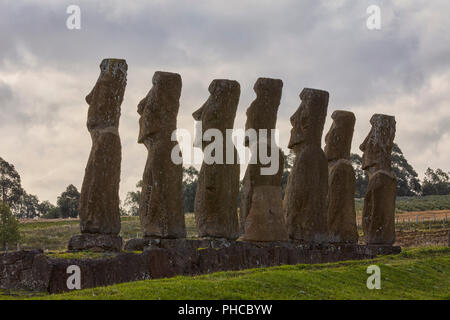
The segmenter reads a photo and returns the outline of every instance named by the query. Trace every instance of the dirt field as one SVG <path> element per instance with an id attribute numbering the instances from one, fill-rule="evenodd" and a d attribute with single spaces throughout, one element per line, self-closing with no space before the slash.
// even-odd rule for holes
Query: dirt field
<path id="1" fill-rule="evenodd" d="M 404 247 L 434 246 L 438 245 L 443 246 L 450 246 L 450 228 L 446 228 L 444 229 L 428 231 L 396 231 L 396 241 L 395 245 L 398 245 Z"/>
<path id="2" fill-rule="evenodd" d="M 404 222 L 408 222 L 408 218 L 412 222 L 416 221 L 417 216 L 420 222 L 425 221 L 434 221 L 435 218 L 437 221 L 446 220 L 450 222 L 450 210 L 440 210 L 438 211 L 419 211 L 399 213 L 396 214 L 396 222 L 399 223 Z M 357 217 L 358 224 L 362 223 L 361 222 L 361 216 Z"/>
<path id="3" fill-rule="evenodd" d="M 442 220 L 446 218 L 447 216 L 447 219 L 450 218 L 450 210 L 441 210 L 437 211 L 427 211 L 409 212 L 399 213 L 395 216 L 402 219 L 406 219 L 410 218 L 411 219 L 416 218 L 418 215 L 420 219 L 424 216 L 425 220 L 430 220 L 434 219 L 434 215 L 435 216 L 437 220 Z"/>
<path id="4" fill-rule="evenodd" d="M 397 213 L 395 217 L 399 219 L 399 221 L 403 220 L 407 221 L 409 217 L 411 221 L 417 218 L 415 217 L 419 215 L 419 219 L 421 222 L 423 217 L 425 221 L 434 220 L 434 217 L 436 217 L 436 220 L 441 220 L 450 219 L 450 210 L 440 210 L 438 211 L 417 211 L 411 212 Z M 52 222 L 76 221 L 80 220 L 76 218 L 58 219 L 44 219 L 41 218 L 37 219 L 19 219 L 20 223 L 46 222 Z M 358 222 L 361 222 L 361 217 L 357 217 Z"/>

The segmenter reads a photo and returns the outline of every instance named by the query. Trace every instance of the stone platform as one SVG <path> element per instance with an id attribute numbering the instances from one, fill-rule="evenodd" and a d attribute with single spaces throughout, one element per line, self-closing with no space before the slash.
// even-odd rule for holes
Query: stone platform
<path id="1" fill-rule="evenodd" d="M 133 239 L 126 244 L 126 248 L 132 250 L 144 249 L 142 253 L 130 252 L 112 253 L 102 258 L 94 259 L 72 259 L 52 258 L 46 255 L 41 251 L 22 251 L 0 254 L 0 289 L 22 289 L 55 293 L 68 291 L 66 283 L 69 276 L 66 269 L 73 264 L 79 266 L 81 271 L 81 288 L 89 288 L 139 280 L 172 277 L 178 275 L 196 275 L 228 270 L 239 270 L 251 268 L 275 266 L 287 264 L 292 265 L 300 263 L 310 264 L 332 262 L 346 260 L 369 259 L 379 255 L 400 253 L 401 248 L 393 246 L 358 245 L 309 245 L 294 243 L 261 243 L 239 242 L 214 239 L 208 240 L 162 239 Z"/>
<path id="2" fill-rule="evenodd" d="M 100 252 L 120 252 L 122 248 L 122 237 L 115 235 L 91 234 L 82 234 L 73 236 L 69 241 L 68 246 L 68 251 L 81 251 L 86 250 Z"/>

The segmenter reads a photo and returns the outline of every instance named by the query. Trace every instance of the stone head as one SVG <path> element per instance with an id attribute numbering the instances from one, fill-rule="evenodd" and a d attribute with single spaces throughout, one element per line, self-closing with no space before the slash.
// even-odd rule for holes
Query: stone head
<path id="1" fill-rule="evenodd" d="M 208 90 L 210 95 L 207 101 L 197 110 L 192 115 L 196 121 L 202 121 L 202 136 L 206 130 L 214 128 L 220 130 L 225 134 L 225 129 L 232 129 L 234 125 L 234 121 L 240 96 L 240 86 L 238 82 L 233 80 L 215 79 L 210 83 Z"/>
<path id="2" fill-rule="evenodd" d="M 283 85 L 283 80 L 267 78 L 258 78 L 253 88 L 257 96 L 246 112 L 247 118 L 245 126 L 245 130 L 252 129 L 258 130 L 261 129 L 275 129 L 277 117 L 277 114 L 281 98 Z M 245 145 L 249 145 L 248 137 L 246 137 Z"/>
<path id="3" fill-rule="evenodd" d="M 326 116 L 329 97 L 328 91 L 306 88 L 301 91 L 300 97 L 302 101 L 299 107 L 290 119 L 292 125 L 290 141 L 289 140 L 288 148 L 296 150 L 303 145 L 315 145 L 320 147 L 322 134 Z"/>
<path id="4" fill-rule="evenodd" d="M 104 59 L 100 65 L 100 75 L 94 87 L 85 99 L 89 106 L 88 115 L 87 126 L 89 130 L 98 129 L 109 127 L 119 127 L 120 110 L 120 106 L 123 100 L 127 79 L 126 80 L 128 67 L 126 61 L 122 59 Z"/>
<path id="5" fill-rule="evenodd" d="M 352 112 L 339 110 L 335 110 L 332 115 L 333 122 L 330 129 L 326 135 L 325 140 L 325 146 L 324 151 L 329 162 L 330 161 L 334 161 L 340 159 L 349 159 L 350 155 L 352 139 L 354 130 L 355 120 L 356 122 L 355 116 Z"/>
<path id="6" fill-rule="evenodd" d="M 363 152 L 362 169 L 367 170 L 391 170 L 391 156 L 396 129 L 396 124 L 395 117 L 381 114 L 374 114 L 370 121 L 372 127 L 368 135 L 359 148 Z"/>
<path id="7" fill-rule="evenodd" d="M 179 107 L 179 100 L 181 95 L 182 83 L 181 76 L 175 73 L 156 71 L 152 79 L 152 87 L 145 98 L 140 101 L 137 112 L 140 114 L 139 125 L 139 133 L 138 142 L 143 143 L 148 139 L 156 136 L 160 137 L 162 136 L 169 137 L 176 128 L 176 124 Z"/>

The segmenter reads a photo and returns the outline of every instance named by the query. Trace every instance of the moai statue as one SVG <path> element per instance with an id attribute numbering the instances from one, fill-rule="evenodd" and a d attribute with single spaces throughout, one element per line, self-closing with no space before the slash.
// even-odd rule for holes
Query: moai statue
<path id="1" fill-rule="evenodd" d="M 284 207 L 288 232 L 290 239 L 306 243 L 324 243 L 328 242 L 327 216 L 328 168 L 327 159 L 321 147 L 321 140 L 326 116 L 329 97 L 329 92 L 306 88 L 299 94 L 302 101 L 298 109 L 290 119 L 293 126 L 288 148 L 293 149 L 296 157 L 288 179 L 284 202 Z"/>
<path id="2" fill-rule="evenodd" d="M 140 128 L 138 142 L 145 145 L 148 150 L 148 155 L 144 173 L 139 209 L 139 214 L 144 238 L 186 238 L 186 233 L 183 207 L 182 186 L 182 163 L 175 163 L 171 158 L 172 150 L 179 150 L 177 141 L 171 141 L 171 135 L 176 129 L 177 117 L 182 86 L 180 74 L 165 72 L 156 72 L 152 80 L 153 86 L 146 96 L 138 105 L 138 112 L 141 116 L 139 122 Z"/>
<path id="3" fill-rule="evenodd" d="M 226 129 L 232 129 L 240 96 L 240 86 L 237 81 L 217 79 L 212 81 L 208 89 L 211 94 L 202 107 L 193 113 L 193 118 L 198 121 L 202 121 L 202 140 L 201 147 L 204 153 L 204 158 L 199 175 L 194 207 L 195 217 L 199 237 L 214 238 L 236 239 L 239 235 L 239 227 L 237 211 L 237 201 L 239 190 L 239 182 L 240 166 L 238 161 L 237 152 L 234 145 L 228 146 L 228 152 L 232 152 L 232 164 L 226 161 L 227 146 L 225 142 Z M 207 136 L 214 133 L 221 134 L 222 139 L 212 137 L 213 142 L 205 141 Z M 211 150 L 209 145 L 218 140 L 224 142 L 216 149 Z M 211 158 L 217 159 L 223 163 L 218 163 Z"/>
<path id="4" fill-rule="evenodd" d="M 125 60 L 117 59 L 104 59 L 100 65 L 101 72 L 96 84 L 92 90 L 85 98 L 89 106 L 87 124 L 92 140 L 92 146 L 81 190 L 79 212 L 80 219 L 81 235 L 74 236 L 69 242 L 69 250 L 96 249 L 110 251 L 121 251 L 122 240 L 118 235 L 121 228 L 119 205 L 119 188 L 121 164 L 121 144 L 118 130 L 121 111 L 120 107 L 123 100 L 127 79 L 127 64 Z"/>
<path id="5" fill-rule="evenodd" d="M 364 237 L 367 244 L 388 245 L 392 245 L 395 241 L 395 211 L 396 189 L 397 183 L 395 175 L 391 167 L 391 156 L 396 128 L 396 124 L 395 117 L 381 114 L 374 114 L 370 121 L 372 128 L 368 135 L 360 147 L 360 149 L 363 153 L 362 168 L 369 174 L 369 181 L 364 201 L 364 205 L 362 217 L 362 224 L 364 233 Z"/>
<path id="6" fill-rule="evenodd" d="M 333 122 L 331 127 L 325 138 L 326 144 L 324 150 L 326 156 L 328 160 L 328 222 L 329 242 L 336 243 L 357 243 L 358 237 L 354 196 L 355 194 L 355 173 L 350 158 L 351 146 L 355 122 L 355 115 L 351 112 L 338 110 L 333 112 L 332 116 Z"/>
<path id="7" fill-rule="evenodd" d="M 244 176 L 240 210 L 241 241 L 288 241 L 288 236 L 282 206 L 282 191 L 281 187 L 284 159 L 282 151 L 276 146 L 278 157 L 278 168 L 273 174 L 264 174 L 261 169 L 269 167 L 274 164 L 262 164 L 258 154 L 251 155 L 256 158 L 256 163 L 250 163 Z M 266 155 L 271 155 L 272 145 L 276 141 L 272 141 L 271 130 L 275 129 L 278 109 L 281 98 L 283 84 L 282 80 L 266 78 L 259 78 L 254 85 L 254 90 L 257 96 L 247 110 L 247 121 L 245 127 L 246 131 L 250 129 L 256 130 L 256 135 L 253 140 L 246 137 L 245 145 L 255 153 L 260 151 L 261 142 L 266 142 Z M 265 128 L 266 133 L 258 131 Z"/>

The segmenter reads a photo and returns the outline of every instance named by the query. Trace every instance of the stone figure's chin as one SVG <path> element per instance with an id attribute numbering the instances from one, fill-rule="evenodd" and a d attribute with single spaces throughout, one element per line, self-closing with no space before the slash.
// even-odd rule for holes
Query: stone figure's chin
<path id="1" fill-rule="evenodd" d="M 362 170 L 366 170 L 366 171 L 371 169 L 371 168 L 375 167 L 376 163 L 371 163 L 367 164 L 363 163 L 362 166 Z"/>
<path id="2" fill-rule="evenodd" d="M 288 148 L 291 149 L 293 149 L 299 146 L 302 142 L 302 140 L 298 139 L 294 139 L 292 137 L 288 144 Z"/>
<path id="3" fill-rule="evenodd" d="M 144 133 L 138 137 L 138 143 L 144 143 L 149 139 L 156 134 L 157 131 L 152 131 L 154 132 L 148 132 Z"/>

